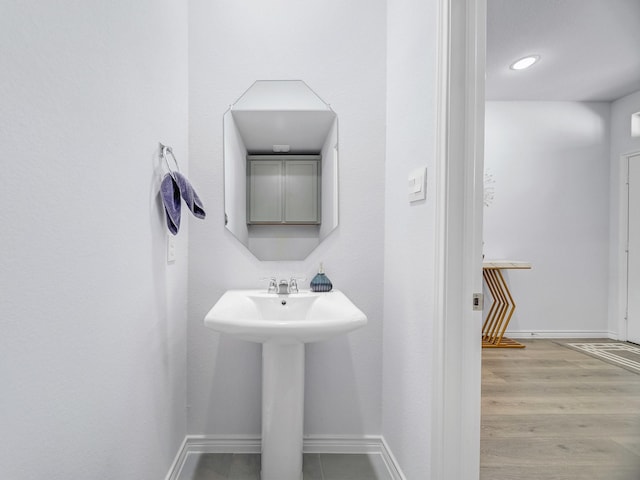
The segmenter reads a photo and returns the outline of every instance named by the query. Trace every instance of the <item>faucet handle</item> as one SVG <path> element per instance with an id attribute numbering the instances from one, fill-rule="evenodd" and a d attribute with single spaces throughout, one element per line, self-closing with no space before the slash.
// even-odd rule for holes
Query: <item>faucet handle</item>
<path id="1" fill-rule="evenodd" d="M 260 280 L 263 281 L 269 281 L 268 286 L 267 293 L 277 293 L 278 289 L 277 280 L 275 277 L 261 277 Z"/>
<path id="2" fill-rule="evenodd" d="M 298 281 L 304 281 L 307 279 L 304 277 L 291 277 L 289 281 L 289 293 L 298 293 Z"/>

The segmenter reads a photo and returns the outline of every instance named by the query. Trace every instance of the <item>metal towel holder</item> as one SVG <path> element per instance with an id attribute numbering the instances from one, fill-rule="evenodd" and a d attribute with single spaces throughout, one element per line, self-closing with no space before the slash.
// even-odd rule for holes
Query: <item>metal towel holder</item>
<path id="1" fill-rule="evenodd" d="M 176 158 L 170 146 L 166 146 L 161 143 L 160 144 L 161 155 L 165 162 L 167 166 L 169 173 L 174 180 L 177 181 L 175 177 L 174 172 L 170 166 L 167 154 L 171 156 L 175 165 L 177 172 L 180 172 L 180 168 Z"/>

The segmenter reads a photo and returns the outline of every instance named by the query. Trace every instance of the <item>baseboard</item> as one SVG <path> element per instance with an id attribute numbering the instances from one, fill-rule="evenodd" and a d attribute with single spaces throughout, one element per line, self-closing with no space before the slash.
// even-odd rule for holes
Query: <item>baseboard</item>
<path id="1" fill-rule="evenodd" d="M 185 436 L 184 440 L 179 448 L 175 458 L 164 480 L 176 480 L 179 476 L 187 457 L 187 436 Z"/>
<path id="2" fill-rule="evenodd" d="M 310 435 L 304 437 L 303 452 L 323 454 L 329 453 L 348 454 L 369 454 L 380 455 L 387 469 L 392 480 L 406 480 L 396 460 L 383 437 L 379 436 L 372 436 Z M 184 440 L 167 475 L 164 480 L 178 480 L 189 455 L 196 455 L 206 453 L 261 453 L 260 436 L 229 436 L 207 435 L 187 435 Z"/>
<path id="3" fill-rule="evenodd" d="M 380 455 L 385 465 L 392 480 L 406 480 L 399 465 L 392 452 L 385 440 L 383 436 L 327 436 L 315 435 L 313 436 L 305 436 L 304 440 L 303 449 L 303 453 L 317 453 L 321 454 L 328 453 L 351 454 L 376 454 Z"/>
<path id="4" fill-rule="evenodd" d="M 532 330 L 528 331 L 506 331 L 505 336 L 510 338 L 517 339 L 542 338 L 546 339 L 569 338 L 611 338 L 612 332 L 606 331 L 578 330 Z"/>
<path id="5" fill-rule="evenodd" d="M 609 331 L 608 334 L 608 338 L 612 340 L 626 341 L 626 338 L 623 339 L 618 333 L 619 332 Z"/>
<path id="6" fill-rule="evenodd" d="M 395 480 L 407 480 L 400 468 L 399 464 L 388 445 L 384 437 L 380 437 L 382 448 L 382 457 L 386 464 L 392 479 Z"/>

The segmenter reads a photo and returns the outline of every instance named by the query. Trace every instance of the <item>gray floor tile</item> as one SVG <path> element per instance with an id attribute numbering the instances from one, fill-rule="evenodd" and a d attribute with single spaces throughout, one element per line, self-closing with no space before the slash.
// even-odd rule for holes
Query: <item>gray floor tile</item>
<path id="1" fill-rule="evenodd" d="M 189 479 L 181 477 L 181 480 L 228 480 L 228 477 L 232 461 L 233 454 L 203 454 L 199 456 L 194 472 Z"/>
<path id="2" fill-rule="evenodd" d="M 389 480 L 389 476 L 384 465 L 382 458 L 378 455 L 334 454 L 321 454 L 320 458 L 323 476 L 323 480 Z"/>
<path id="3" fill-rule="evenodd" d="M 381 455 L 340 454 L 303 454 L 303 480 L 391 480 Z M 260 454 L 195 454 L 188 459 L 183 468 L 179 480 L 260 480 Z"/>
<path id="4" fill-rule="evenodd" d="M 303 454 L 303 480 L 323 480 L 319 454 Z"/>
<path id="5" fill-rule="evenodd" d="M 260 480 L 260 454 L 234 454 L 232 458 L 228 476 L 228 480 Z"/>

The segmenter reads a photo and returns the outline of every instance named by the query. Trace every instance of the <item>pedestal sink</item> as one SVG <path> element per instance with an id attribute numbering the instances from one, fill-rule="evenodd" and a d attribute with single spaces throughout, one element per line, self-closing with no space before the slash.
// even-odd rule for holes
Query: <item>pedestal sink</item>
<path id="1" fill-rule="evenodd" d="M 366 325 L 368 318 L 342 292 L 334 290 L 326 293 L 305 292 L 283 295 L 256 290 L 229 290 L 222 296 L 205 317 L 205 325 L 214 330 L 244 340 L 263 344 L 262 389 L 262 455 L 261 480 L 302 480 L 302 467 L 304 384 L 304 344 L 328 339 Z"/>

